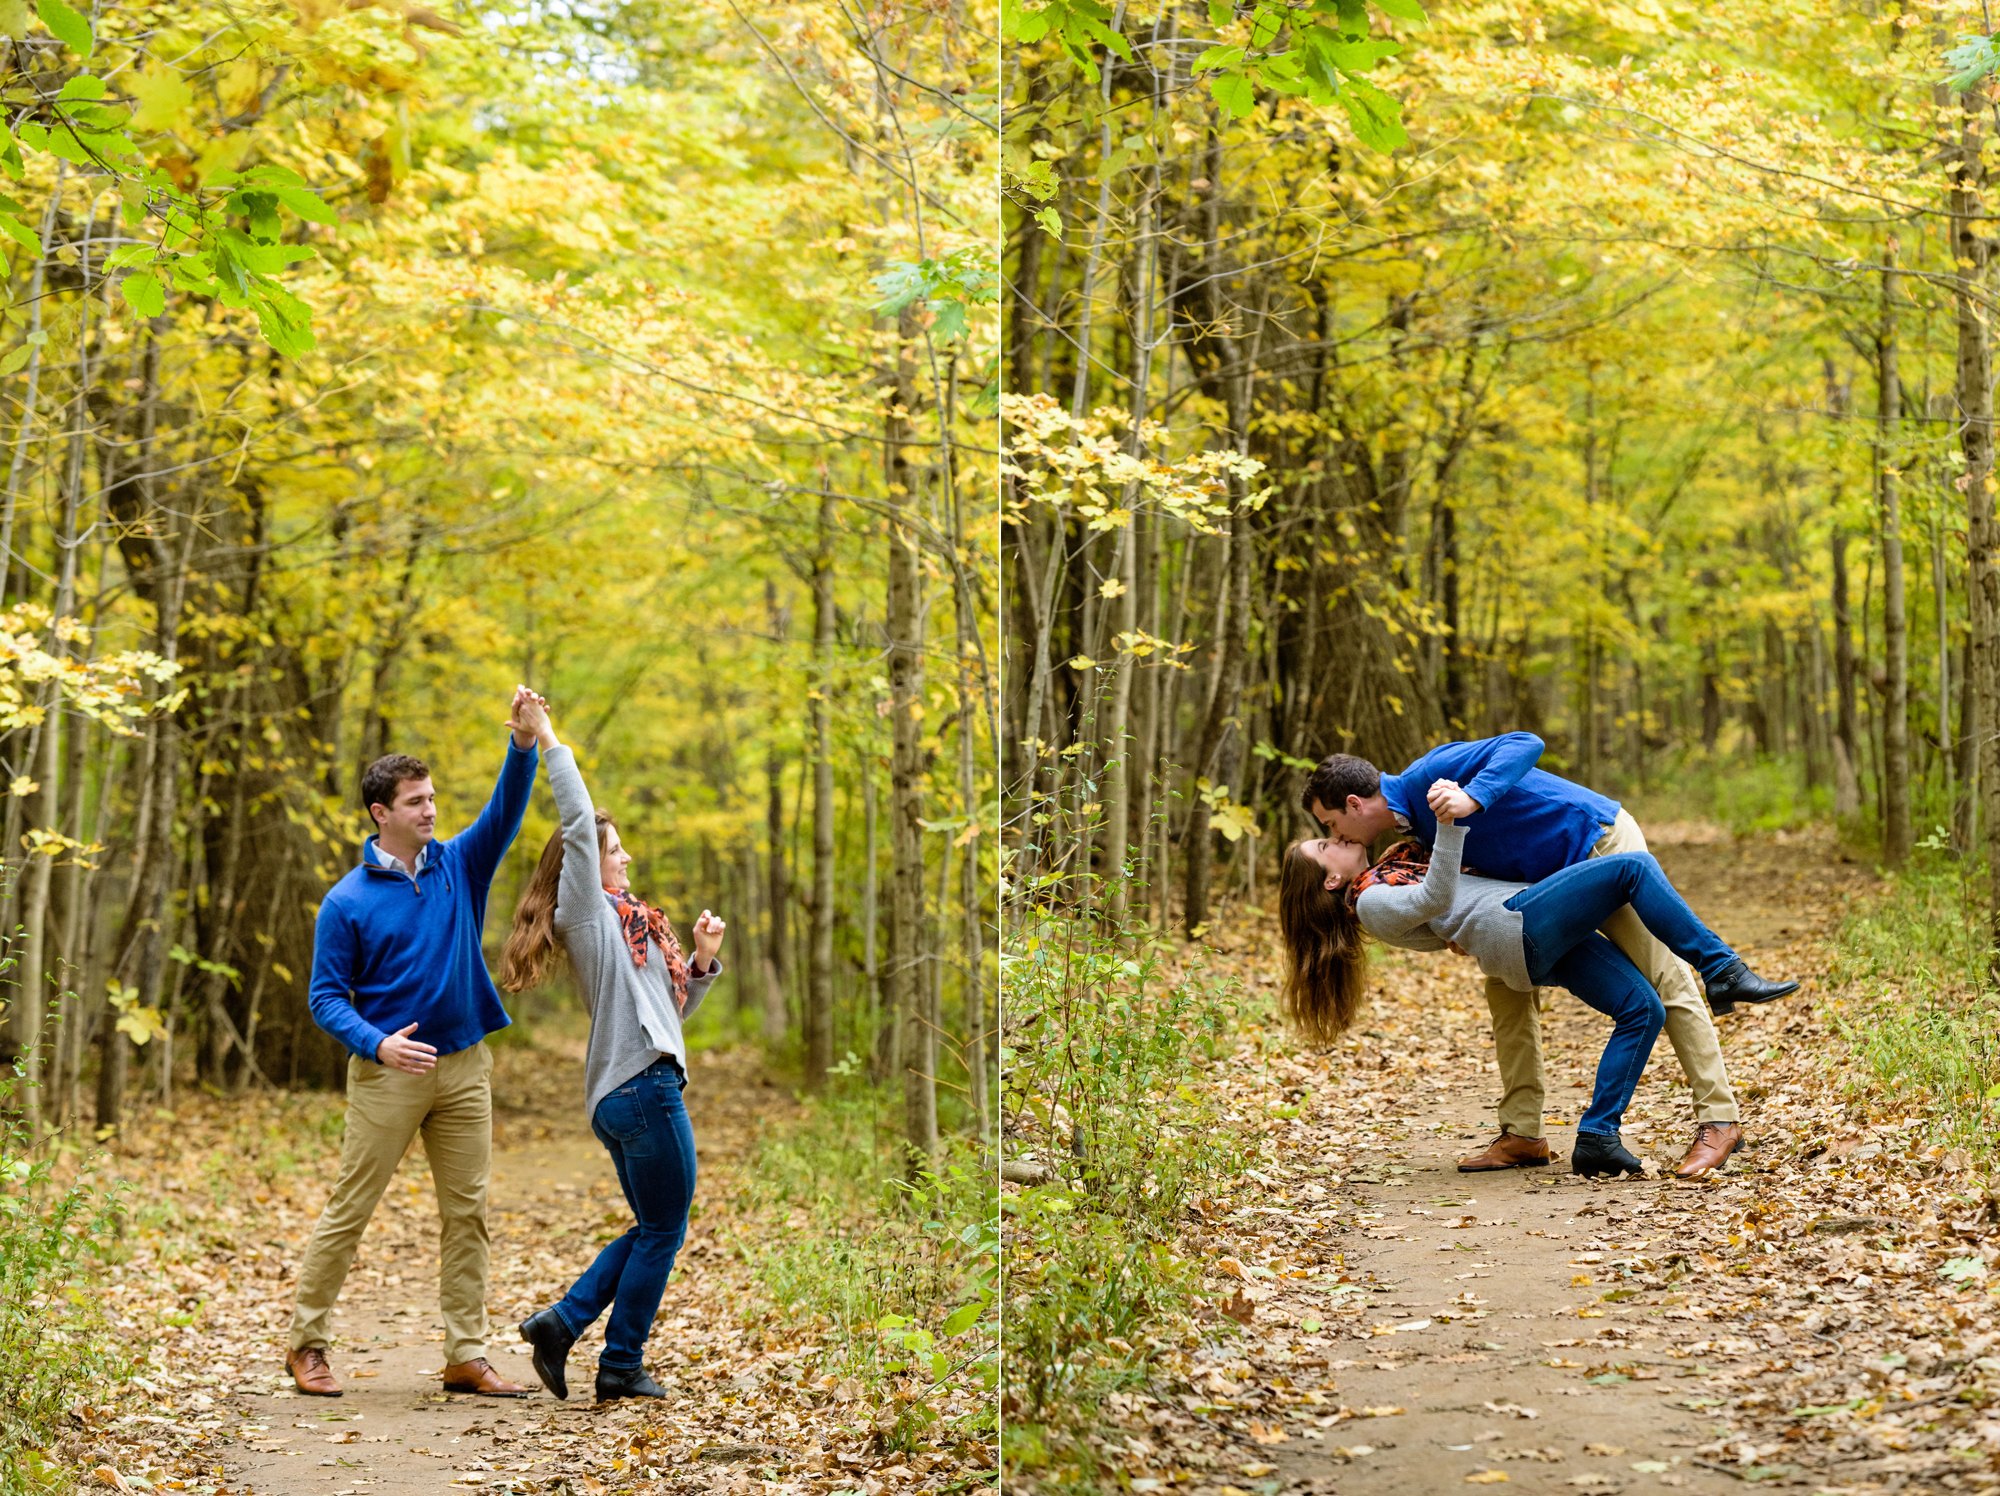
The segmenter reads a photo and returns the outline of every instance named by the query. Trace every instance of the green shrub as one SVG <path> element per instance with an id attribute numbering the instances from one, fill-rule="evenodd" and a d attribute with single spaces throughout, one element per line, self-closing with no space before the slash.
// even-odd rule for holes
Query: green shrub
<path id="1" fill-rule="evenodd" d="M 95 1267 L 91 1259 L 109 1248 L 117 1230 L 118 1193 L 99 1189 L 87 1170 L 59 1179 L 52 1147 L 31 1148 L 18 1125 L 10 1120 L 0 1135 L 0 1493 L 48 1492 L 65 1488 L 72 1477 L 47 1452 L 68 1410 L 88 1393 L 97 1401 L 117 1367 L 91 1285 Z M 0 1106 L 8 1105 L 21 1082 L 0 1083 Z"/>
<path id="2" fill-rule="evenodd" d="M 1200 1270 L 1172 1250 L 1184 1211 L 1233 1172 L 1202 1071 L 1222 1053 L 1238 1014 L 1233 995 L 1173 966 L 1186 952 L 1138 932 L 1114 939 L 1080 917 L 1044 913 L 1012 922 L 1002 954 L 1007 996 L 1002 1057 L 1004 1112 L 1017 1139 L 1008 1156 L 1045 1167 L 1048 1178 L 1003 1201 L 1005 1225 L 1007 1463 L 1017 1471 L 1056 1465 L 1055 1483 L 1092 1483 L 1094 1465 L 1084 1440 L 1106 1395 L 1146 1380 L 1158 1332 L 1183 1322 Z"/>
<path id="3" fill-rule="evenodd" d="M 972 1138 L 949 1136 L 933 1165 L 913 1181 L 904 1177 L 899 1095 L 868 1081 L 855 1055 L 833 1070 L 823 1094 L 805 1098 L 802 1117 L 763 1139 L 745 1176 L 746 1205 L 776 1226 L 760 1235 L 756 1269 L 774 1300 L 790 1315 L 814 1317 L 832 1328 L 827 1370 L 856 1379 L 880 1399 L 894 1390 L 889 1423 L 876 1425 L 892 1447 L 910 1448 L 938 1419 L 949 1393 L 966 1394 L 951 1431 L 978 1438 L 994 1431 L 993 1391 L 998 1381 L 997 1250 L 993 1169 L 990 1152 Z"/>
<path id="4" fill-rule="evenodd" d="M 1909 1106 L 1922 1105 L 1940 1139 L 1989 1156 L 1995 1148 L 1994 1127 L 2000 1120 L 2000 995 L 1985 976 L 1989 937 L 1985 864 L 1952 856 L 1944 832 L 1936 830 L 1921 843 L 1909 864 L 1892 875 L 1884 897 L 1850 909 L 1837 935 L 1831 981 L 1843 994 L 1835 1009 L 1837 1025 L 1880 1086 Z"/>

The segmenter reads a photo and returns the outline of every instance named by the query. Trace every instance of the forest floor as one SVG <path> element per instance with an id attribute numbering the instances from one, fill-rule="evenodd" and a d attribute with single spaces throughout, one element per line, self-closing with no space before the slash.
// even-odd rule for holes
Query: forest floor
<path id="1" fill-rule="evenodd" d="M 989 1484 L 994 1451 L 984 1444 L 885 1446 L 870 1392 L 851 1378 L 825 1374 L 821 1328 L 773 1312 L 751 1269 L 759 1245 L 786 1224 L 750 1212 L 734 1188 L 761 1126 L 784 1123 L 798 1108 L 750 1049 L 695 1054 L 687 1097 L 703 1169 L 693 1219 L 649 1344 L 648 1367 L 669 1393 L 664 1403 L 595 1404 L 590 1394 L 602 1321 L 572 1351 L 567 1403 L 540 1389 L 515 1325 L 555 1299 L 629 1217 L 608 1159 L 582 1118 L 582 1044 L 514 1042 L 496 1050 L 489 1356 L 502 1375 L 533 1389 L 521 1400 L 448 1395 L 441 1390 L 443 1323 L 438 1309 L 435 1200 L 419 1139 L 376 1214 L 343 1294 L 330 1361 L 343 1398 L 297 1396 L 282 1365 L 299 1258 L 337 1169 L 340 1096 L 196 1098 L 131 1130 L 111 1171 L 131 1183 L 131 1257 L 112 1272 L 104 1303 L 141 1364 L 132 1402 L 78 1407 L 75 1434 L 56 1451 L 65 1467 L 117 1491 L 182 1490 L 210 1496 L 402 1496 L 450 1490 L 595 1496 L 606 1489 L 781 1496 L 939 1492 Z"/>
<path id="2" fill-rule="evenodd" d="M 1662 1488 L 1718 1494 L 1751 1482 L 1855 1492 L 1985 1489 L 2000 1483 L 2000 1426 L 1981 1411 L 2000 1398 L 2000 1308 L 1986 1274 L 2000 1256 L 2000 1218 L 1968 1159 L 1928 1145 L 1923 1124 L 1872 1089 L 1837 1027 L 1851 1000 L 1825 990 L 1829 940 L 1848 897 L 1874 891 L 1874 874 L 1823 831 L 1735 840 L 1718 826 L 1653 826 L 1655 851 L 1694 905 L 1763 972 L 1802 979 L 1799 996 L 1718 1020 L 1749 1144 L 1717 1179 L 1584 1182 L 1566 1159 L 1605 1033 L 1602 1019 L 1562 992 L 1545 1015 L 1553 1168 L 1461 1175 L 1454 1162 L 1492 1137 L 1496 1090 L 1490 1033 L 1475 968 L 1449 955 L 1384 959 L 1362 1031 L 1330 1054 L 1313 1055 L 1279 1030 L 1255 1031 L 1207 1072 L 1248 1166 L 1190 1213 L 1176 1252 L 1204 1265 L 1195 1332 L 1157 1358 L 1150 1386 L 1114 1395 L 1096 1452 L 1135 1492 L 1211 1496 L 1438 1492 L 1471 1484 L 1568 1495 Z M 1663 1038 L 1626 1122 L 1628 1145 L 1669 1174 L 1693 1135 L 1684 1080 Z M 1214 936 L 1223 966 L 1255 988 L 1276 982 L 1274 932 L 1253 911 Z"/>

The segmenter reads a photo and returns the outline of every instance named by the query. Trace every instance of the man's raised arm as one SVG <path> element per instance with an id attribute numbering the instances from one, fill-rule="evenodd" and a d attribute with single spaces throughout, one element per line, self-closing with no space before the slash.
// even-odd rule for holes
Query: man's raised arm
<path id="1" fill-rule="evenodd" d="M 1442 745 L 1428 753 L 1402 777 L 1407 781 L 1421 775 L 1426 784 L 1441 778 L 1456 782 L 1471 801 L 1474 810 L 1461 809 L 1460 814 L 1489 809 L 1505 796 L 1538 761 L 1546 744 L 1533 733 L 1515 732 L 1473 742 Z"/>
<path id="2" fill-rule="evenodd" d="M 533 730 L 517 726 L 510 720 L 512 734 L 494 792 L 478 818 L 462 835 L 466 870 L 476 882 L 489 884 L 502 857 L 519 831 L 531 794 L 538 758 Z M 525 688 L 517 687 L 512 712 L 516 721 Z"/>

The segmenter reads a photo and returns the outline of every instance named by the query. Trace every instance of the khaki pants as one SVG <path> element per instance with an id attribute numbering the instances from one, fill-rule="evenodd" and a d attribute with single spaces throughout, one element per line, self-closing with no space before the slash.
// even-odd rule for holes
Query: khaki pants
<path id="1" fill-rule="evenodd" d="M 1737 1121 L 1739 1114 L 1705 996 L 1692 970 L 1647 931 L 1635 910 L 1626 905 L 1599 927 L 1633 962 L 1659 994 L 1665 1007 L 1665 1033 L 1690 1083 L 1696 1121 Z M 1530 1138 L 1542 1137 L 1546 1086 L 1542 1056 L 1537 993 L 1516 991 L 1489 976 L 1485 987 L 1496 1045 L 1496 1059 L 1503 1092 L 1497 1115 L 1502 1131 Z M 1592 856 L 1647 850 L 1643 832 L 1629 812 L 1621 809 L 1616 821 L 1593 848 Z"/>
<path id="2" fill-rule="evenodd" d="M 340 1176 L 312 1234 L 301 1269 L 289 1348 L 328 1347 L 332 1312 L 369 1220 L 414 1137 L 421 1130 L 436 1192 L 440 1219 L 440 1305 L 446 1326 L 446 1364 L 456 1365 L 485 1356 L 486 1300 L 490 1250 L 486 1210 L 491 1151 L 491 1050 L 484 1042 L 439 1058 L 431 1073 L 416 1077 L 358 1057 L 349 1060 L 347 1117 Z"/>

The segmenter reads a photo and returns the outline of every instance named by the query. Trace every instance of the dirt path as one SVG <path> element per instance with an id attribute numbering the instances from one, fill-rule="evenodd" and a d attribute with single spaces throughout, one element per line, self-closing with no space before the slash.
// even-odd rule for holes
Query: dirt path
<path id="1" fill-rule="evenodd" d="M 489 1355 L 503 1374 L 534 1389 L 528 1398 L 510 1400 L 448 1395 L 440 1390 L 443 1326 L 438 1307 L 434 1198 L 418 1143 L 362 1249 L 337 1311 L 332 1366 L 346 1393 L 339 1400 L 299 1398 L 279 1371 L 269 1372 L 269 1391 L 239 1392 L 226 1405 L 239 1419 L 232 1479 L 265 1496 L 401 1496 L 447 1488 L 530 1486 L 578 1467 L 564 1457 L 582 1443 L 638 1428 L 646 1410 L 631 1404 L 598 1407 L 589 1393 L 603 1325 L 596 1326 L 571 1354 L 571 1400 L 559 1403 L 540 1388 L 514 1326 L 526 1313 L 553 1300 L 609 1236 L 629 1222 L 609 1159 L 567 1098 L 581 1091 L 576 1057 L 543 1051 L 529 1067 L 504 1064 L 496 1075 L 496 1149 L 489 1197 L 493 1250 Z M 697 1056 L 689 1090 L 707 1188 L 721 1187 L 749 1138 L 750 1111 L 780 1098 L 747 1055 Z M 709 1385 L 667 1369 L 688 1359 L 671 1348 L 676 1334 L 699 1322 L 705 1343 L 716 1328 L 706 1265 L 717 1247 L 697 1216 L 660 1312 L 651 1360 L 671 1396 Z M 779 1442 L 793 1424 L 744 1442 L 743 1456 L 784 1463 L 796 1456 Z"/>
<path id="2" fill-rule="evenodd" d="M 1575 1123 L 1604 1038 L 1604 1020 L 1561 992 L 1544 1018 L 1551 1097 L 1547 1136 L 1562 1158 L 1550 1170 L 1462 1176 L 1454 1161 L 1492 1136 L 1495 1084 L 1490 1035 L 1474 969 L 1453 957 L 1389 957 L 1365 1028 L 1331 1056 L 1306 1055 L 1286 1034 L 1262 1036 L 1229 1063 L 1245 1154 L 1257 1160 L 1226 1197 L 1204 1203 L 1180 1250 L 1205 1259 L 1212 1289 L 1203 1318 L 1248 1320 L 1241 1333 L 1213 1333 L 1175 1363 L 1180 1396 L 1115 1398 L 1123 1427 L 1104 1439 L 1105 1454 L 1134 1475 L 1133 1490 L 1241 1496 L 1255 1492 L 1430 1493 L 1477 1483 L 1564 1494 L 1661 1487 L 1720 1494 L 1749 1477 L 1799 1478 L 1745 1456 L 1737 1423 L 1720 1420 L 1754 1375 L 1843 1358 L 1838 1340 L 1799 1328 L 1800 1314 L 1717 1303 L 1722 1238 L 1753 1204 L 1791 1138 L 1786 1095 L 1759 1077 L 1810 1016 L 1809 952 L 1838 914 L 1841 896 L 1871 881 L 1823 836 L 1736 843 L 1710 827 L 1655 827 L 1656 851 L 1699 910 L 1763 971 L 1809 978 L 1803 997 L 1720 1022 L 1752 1145 L 1715 1183 L 1585 1182 L 1566 1172 Z M 1660 1043 L 1627 1120 L 1633 1150 L 1671 1169 L 1693 1132 L 1684 1083 L 1668 1045 Z M 1269 941 L 1252 931 L 1232 958 L 1254 984 L 1276 977 Z"/>
<path id="3" fill-rule="evenodd" d="M 338 1168 L 338 1096 L 252 1093 L 228 1100 L 184 1096 L 176 1113 L 137 1118 L 105 1168 L 126 1182 L 125 1250 L 99 1284 L 108 1329 L 123 1339 L 130 1377 L 79 1403 L 51 1455 L 83 1477 L 122 1493 L 175 1490 L 195 1496 L 369 1496 L 449 1490 L 599 1496 L 610 1486 L 652 1496 L 923 1496 L 991 1484 L 993 1446 L 960 1434 L 887 1439 L 906 1403 L 921 1397 L 953 1429 L 976 1425 L 976 1390 L 890 1387 L 849 1376 L 839 1327 L 775 1308 L 757 1270 L 761 1254 L 794 1220 L 773 1218 L 743 1192 L 745 1162 L 763 1124 L 791 1117 L 797 1105 L 750 1049 L 695 1055 L 687 1097 L 703 1171 L 687 1241 L 668 1287 L 646 1360 L 667 1399 L 594 1406 L 591 1393 L 601 1325 L 572 1351 L 570 1401 L 541 1392 L 514 1328 L 526 1314 L 553 1301 L 629 1218 L 606 1158 L 581 1117 L 581 1046 L 554 1031 L 501 1047 L 496 1062 L 489 1353 L 499 1368 L 534 1393 L 517 1401 L 447 1396 L 439 1386 L 444 1332 L 437 1307 L 435 1198 L 418 1144 L 376 1212 L 338 1309 L 331 1363 L 346 1392 L 340 1400 L 298 1397 L 281 1367 L 299 1257 Z"/>

